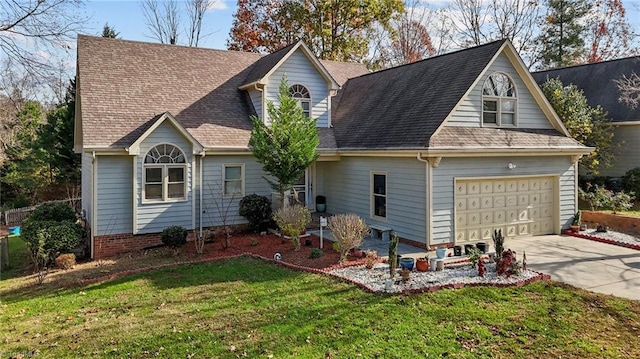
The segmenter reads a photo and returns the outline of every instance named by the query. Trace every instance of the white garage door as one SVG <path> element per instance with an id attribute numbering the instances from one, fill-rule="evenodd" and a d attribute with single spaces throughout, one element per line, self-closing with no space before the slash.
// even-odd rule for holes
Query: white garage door
<path id="1" fill-rule="evenodd" d="M 506 237 L 529 235 L 550 234 L 554 232 L 554 187 L 555 179 L 551 177 L 532 177 L 528 178 L 497 178 L 466 180 L 455 180 L 455 210 L 456 242 L 462 242 L 492 239 L 492 234 L 495 229 L 500 229 Z"/>

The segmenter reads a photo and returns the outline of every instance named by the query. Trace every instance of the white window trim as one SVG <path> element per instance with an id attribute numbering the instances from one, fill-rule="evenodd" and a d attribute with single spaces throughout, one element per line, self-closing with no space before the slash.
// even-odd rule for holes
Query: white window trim
<path id="1" fill-rule="evenodd" d="M 188 180 L 187 164 L 143 164 L 142 179 L 142 203 L 148 204 L 153 203 L 163 203 L 184 202 L 188 200 L 187 186 Z M 162 189 L 163 199 L 146 199 L 145 189 L 147 184 L 146 179 L 146 168 L 162 168 Z M 182 168 L 184 172 L 184 197 L 180 198 L 168 198 L 168 187 L 169 183 L 168 178 L 168 172 L 169 168 Z"/>
<path id="2" fill-rule="evenodd" d="M 388 217 L 388 183 L 387 179 L 388 179 L 386 171 L 370 171 L 370 190 L 369 194 L 370 206 L 370 218 L 379 221 L 386 222 Z M 385 195 L 374 194 L 374 175 L 385 175 Z M 374 196 L 384 196 L 385 200 L 385 210 L 387 215 L 384 217 L 379 216 L 375 214 L 375 203 Z"/>
<path id="3" fill-rule="evenodd" d="M 184 202 L 188 201 L 188 187 L 189 177 L 188 166 L 186 154 L 181 147 L 173 143 L 165 142 L 167 143 L 159 143 L 151 147 L 141 156 L 142 162 L 141 204 L 154 204 L 169 203 Z M 185 163 L 145 163 L 145 159 L 149 151 L 156 147 L 163 145 L 171 145 L 180 151 L 185 160 Z M 162 168 L 162 191 L 163 199 L 146 199 L 146 194 L 145 190 L 146 184 L 146 168 Z M 184 172 L 184 191 L 183 189 L 184 196 L 181 198 L 168 198 L 168 184 L 169 186 L 168 175 L 168 168 L 182 168 Z"/>
<path id="4" fill-rule="evenodd" d="M 296 83 L 292 85 L 291 84 L 290 89 L 294 86 L 300 86 L 304 87 L 309 95 L 309 97 L 308 98 L 291 96 L 293 99 L 297 101 L 298 105 L 302 108 L 302 103 L 304 102 L 309 104 L 309 113 L 307 117 L 312 118 L 313 111 L 312 100 L 312 96 L 311 92 L 308 87 L 299 83 Z"/>
<path id="5" fill-rule="evenodd" d="M 223 164 L 222 169 L 222 186 L 221 190 L 222 192 L 223 198 L 241 198 L 245 196 L 245 163 L 232 163 L 230 164 Z M 229 194 L 225 193 L 226 173 L 226 169 L 229 167 L 241 167 L 241 176 L 240 180 L 241 184 L 241 193 Z"/>
<path id="6" fill-rule="evenodd" d="M 515 81 L 511 76 L 503 72 L 493 72 L 484 80 L 481 91 L 481 127 L 509 127 L 513 128 L 517 127 L 518 121 L 518 93 Z M 484 87 L 489 78 L 495 74 L 500 74 L 506 76 L 513 85 L 514 97 L 504 97 L 488 95 L 483 94 Z M 513 124 L 502 124 L 501 118 L 502 112 L 502 99 L 507 100 L 514 101 Z M 484 100 L 492 101 L 496 101 L 496 123 L 484 123 Z"/>

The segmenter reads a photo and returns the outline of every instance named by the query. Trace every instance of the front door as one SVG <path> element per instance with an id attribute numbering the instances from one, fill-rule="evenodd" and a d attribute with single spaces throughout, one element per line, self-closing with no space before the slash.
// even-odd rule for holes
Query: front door
<path id="1" fill-rule="evenodd" d="M 310 209 L 313 204 L 312 198 L 311 171 L 308 167 L 304 174 L 294 183 L 293 188 L 297 196 L 299 202 L 303 205 Z"/>

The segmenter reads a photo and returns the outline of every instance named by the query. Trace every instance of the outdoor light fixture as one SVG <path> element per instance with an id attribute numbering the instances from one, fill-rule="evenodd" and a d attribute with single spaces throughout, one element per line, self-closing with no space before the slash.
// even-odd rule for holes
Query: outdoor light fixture
<path id="1" fill-rule="evenodd" d="M 507 167 L 509 168 L 507 169 L 514 170 L 516 169 L 516 164 L 512 163 L 509 163 Z"/>

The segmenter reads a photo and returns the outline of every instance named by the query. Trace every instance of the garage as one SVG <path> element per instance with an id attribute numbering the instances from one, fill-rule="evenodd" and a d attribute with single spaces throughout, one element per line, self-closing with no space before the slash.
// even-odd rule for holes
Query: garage
<path id="1" fill-rule="evenodd" d="M 554 176 L 541 176 L 537 177 L 513 177 L 461 179 L 455 179 L 455 223 L 456 243 L 483 240 L 491 240 L 494 229 L 500 229 L 506 237 L 549 234 L 554 233 L 555 203 L 556 193 L 555 189 L 557 180 Z"/>

